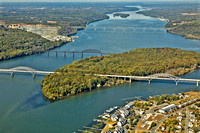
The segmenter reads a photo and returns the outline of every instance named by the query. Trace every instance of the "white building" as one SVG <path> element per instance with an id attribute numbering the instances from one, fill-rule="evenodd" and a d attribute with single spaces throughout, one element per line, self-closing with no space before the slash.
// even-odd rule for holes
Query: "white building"
<path id="1" fill-rule="evenodd" d="M 116 112 L 111 116 L 111 120 L 113 121 L 117 121 L 118 120 L 120 115 L 118 114 L 120 113 Z"/>
<path id="2" fill-rule="evenodd" d="M 129 109 L 134 105 L 133 102 L 129 102 L 127 105 L 126 104 L 124 108 L 126 109 Z"/>
<path id="3" fill-rule="evenodd" d="M 165 107 L 164 107 L 161 109 L 159 109 L 160 114 L 161 113 L 165 113 L 173 110 L 178 107 L 174 104 L 170 104 L 172 105 L 169 105 Z"/>
<path id="4" fill-rule="evenodd" d="M 116 124 L 121 127 L 125 125 L 127 121 L 125 120 L 127 119 L 121 118 L 120 118 L 118 123 Z"/>

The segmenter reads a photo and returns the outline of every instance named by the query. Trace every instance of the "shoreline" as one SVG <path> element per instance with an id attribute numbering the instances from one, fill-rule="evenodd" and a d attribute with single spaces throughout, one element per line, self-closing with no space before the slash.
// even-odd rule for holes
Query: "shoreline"
<path id="1" fill-rule="evenodd" d="M 61 98 L 53 100 L 54 99 L 49 99 L 48 97 L 43 94 L 43 91 L 42 93 L 43 95 L 46 99 L 47 100 L 51 102 L 54 102 L 66 99 L 66 98 L 70 98 L 86 94 L 90 92 L 99 91 L 97 90 L 107 89 L 117 86 L 131 84 L 132 82 L 131 83 L 128 81 L 123 82 L 123 83 L 121 82 L 125 80 L 121 80 L 120 79 L 121 83 L 120 84 L 108 86 L 104 86 L 99 88 L 95 88 L 95 89 L 88 91 L 90 90 L 82 92 L 77 94 L 66 96 L 64 96 Z M 190 71 L 190 72 L 179 75 L 175 75 L 178 76 L 183 76 L 189 74 L 198 70 L 200 70 L 200 66 L 199 65 L 198 69 Z M 133 80 L 131 81 L 138 82 L 148 82 L 148 80 Z M 42 88 L 42 85 L 41 86 Z"/>
<path id="2" fill-rule="evenodd" d="M 200 37 L 197 37 L 189 34 L 189 35 L 177 33 L 170 30 L 167 30 L 168 33 L 178 35 L 185 38 L 186 39 L 196 40 L 200 40 Z M 150 15 L 146 15 L 142 13 L 140 13 L 139 11 L 135 13 L 140 14 L 141 14 L 145 16 L 151 17 L 156 19 L 160 19 L 159 20 L 167 22 L 164 26 L 163 28 L 166 29 L 171 27 L 166 27 L 166 26 L 170 21 L 168 18 L 154 17 Z M 148 9 L 151 10 L 153 9 Z"/>
<path id="3" fill-rule="evenodd" d="M 110 109 L 114 109 L 111 112 L 107 112 L 107 110 L 102 113 L 98 116 L 96 116 L 91 123 L 86 126 L 88 127 L 92 127 L 89 129 L 85 128 L 85 130 L 83 127 L 83 131 L 87 132 L 93 131 L 93 127 L 100 126 L 101 130 L 101 133 L 103 133 L 107 131 L 111 131 L 118 130 L 117 126 L 118 127 L 120 127 L 122 131 L 127 131 L 132 132 L 145 130 L 150 131 L 158 131 L 160 126 L 160 130 L 164 121 L 161 119 L 165 118 L 164 120 L 168 119 L 173 115 L 178 112 L 182 111 L 183 109 L 195 104 L 198 103 L 200 104 L 200 92 L 197 90 L 191 90 L 189 91 L 170 94 L 165 94 L 159 95 L 149 96 L 149 98 L 145 98 L 146 100 L 139 99 L 135 99 L 129 100 L 121 105 L 115 106 L 118 108 L 114 110 L 115 105 L 114 107 L 110 107 Z M 156 123 L 157 126 L 153 126 L 150 128 L 147 126 L 143 126 L 147 119 Z M 165 112 L 162 112 L 163 108 L 169 106 L 173 106 L 177 107 Z M 124 119 L 126 120 L 124 124 L 120 126 L 120 122 L 123 118 Z M 165 98 L 162 102 L 158 102 L 161 98 Z M 172 100 L 168 100 L 167 97 L 170 97 L 174 99 Z M 123 112 L 124 109 L 125 111 L 129 113 L 127 115 Z M 97 124 L 93 121 L 98 120 Z M 145 118 L 148 114 L 150 117 Z M 115 114 L 116 116 L 116 120 L 114 117 Z M 152 116 L 155 115 L 152 119 L 151 115 Z M 138 120 L 135 122 L 136 118 Z M 136 117 L 139 116 L 141 117 Z M 156 119 L 154 118 L 157 117 Z M 138 129 L 133 129 L 136 128 Z"/>

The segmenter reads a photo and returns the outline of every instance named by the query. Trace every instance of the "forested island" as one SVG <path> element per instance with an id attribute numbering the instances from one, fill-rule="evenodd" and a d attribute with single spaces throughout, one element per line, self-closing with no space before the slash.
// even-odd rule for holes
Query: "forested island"
<path id="1" fill-rule="evenodd" d="M 169 29 L 168 32 L 180 35 L 186 38 L 193 39 L 200 39 L 200 11 L 198 5 L 199 4 L 192 3 L 188 3 L 187 7 L 185 4 L 179 4 L 175 3 L 177 4 L 161 4 L 153 5 L 155 4 L 149 5 L 146 6 L 152 8 L 152 10 L 141 11 L 137 13 L 139 13 L 147 16 L 156 17 L 154 18 L 168 19 L 168 23 L 164 27 Z"/>
<path id="2" fill-rule="evenodd" d="M 0 61 L 1 61 L 17 57 L 34 54 L 35 53 L 31 50 L 49 50 L 67 43 L 67 41 L 50 41 L 44 38 L 43 38 L 39 35 L 29 32 L 19 29 L 10 29 L 2 27 L 0 27 Z"/>
<path id="3" fill-rule="evenodd" d="M 111 79 L 104 77 L 95 76 L 94 74 L 101 74 L 122 75 L 145 76 L 157 73 L 167 73 L 175 75 L 180 75 L 194 71 L 200 67 L 200 54 L 192 51 L 187 51 L 179 49 L 171 48 L 139 48 L 130 51 L 118 54 L 114 54 L 106 56 L 94 56 L 79 60 L 74 62 L 56 70 L 55 72 L 59 72 L 46 76 L 42 82 L 42 91 L 45 97 L 51 100 L 57 100 L 81 93 L 93 90 L 98 88 L 110 86 L 127 83 L 123 80 Z"/>
<path id="4" fill-rule="evenodd" d="M 130 16 L 130 14 L 120 13 L 114 13 L 113 15 L 114 17 L 119 16 L 122 18 L 128 18 L 126 17 Z"/>

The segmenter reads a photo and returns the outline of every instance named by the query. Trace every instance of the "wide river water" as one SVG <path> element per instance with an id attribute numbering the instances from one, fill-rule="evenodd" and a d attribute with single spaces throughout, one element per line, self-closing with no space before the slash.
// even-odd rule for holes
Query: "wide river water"
<path id="1" fill-rule="evenodd" d="M 11 78 L 9 74 L 0 74 L 0 132 L 5 133 L 71 133 L 78 130 L 92 122 L 94 118 L 109 108 L 116 105 L 123 105 L 126 101 L 121 100 L 124 98 L 139 96 L 146 98 L 150 96 L 164 94 L 169 94 L 189 91 L 192 89 L 197 89 L 195 83 L 180 83 L 176 87 L 175 82 L 153 81 L 150 86 L 147 82 L 135 82 L 131 84 L 126 84 L 105 89 L 101 89 L 62 100 L 52 103 L 44 99 L 41 92 L 41 81 L 45 76 L 37 76 L 34 80 L 31 74 L 15 74 L 14 78 Z M 200 41 L 196 40 L 189 40 L 177 35 L 167 33 L 164 29 L 161 31 L 137 31 L 135 32 L 131 29 L 123 31 L 124 30 L 117 30 L 114 33 L 112 29 L 107 29 L 105 33 L 102 29 L 97 29 L 96 33 L 93 29 L 87 29 L 86 31 L 82 30 L 77 33 L 78 39 L 77 38 L 73 44 L 67 44 L 55 50 L 72 50 L 81 51 L 85 49 L 97 49 L 103 52 L 118 53 L 138 48 L 153 47 L 169 47 L 178 48 L 200 52 Z M 19 66 L 27 66 L 38 70 L 53 71 L 58 68 L 71 63 L 75 60 L 80 59 L 81 54 L 76 54 L 74 59 L 70 53 L 65 58 L 62 53 L 56 57 L 54 53 L 49 56 L 45 53 L 40 55 L 34 55 L 0 62 L 0 68 L 11 68 Z M 123 19 L 118 17 L 114 19 L 111 14 L 110 19 L 92 23 L 87 26 L 112 27 L 154 27 L 163 28 L 166 22 L 161 20 L 137 14 L 133 11 L 129 12 L 131 16 Z M 181 77 L 189 78 L 200 79 L 200 70 L 190 73 Z M 84 57 L 92 55 L 90 55 L 86 53 Z"/>

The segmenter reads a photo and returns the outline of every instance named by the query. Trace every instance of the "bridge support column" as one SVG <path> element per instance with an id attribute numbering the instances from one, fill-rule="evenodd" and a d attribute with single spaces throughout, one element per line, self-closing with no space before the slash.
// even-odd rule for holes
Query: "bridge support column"
<path id="1" fill-rule="evenodd" d="M 33 78 L 35 78 L 36 77 L 34 72 L 33 74 Z"/>
<path id="2" fill-rule="evenodd" d="M 57 55 L 57 50 L 56 52 L 56 57 Z"/>
<path id="3" fill-rule="evenodd" d="M 14 77 L 14 72 L 11 71 L 11 77 Z"/>
<path id="4" fill-rule="evenodd" d="M 95 27 L 95 31 L 96 33 L 96 29 Z"/>
<path id="5" fill-rule="evenodd" d="M 131 77 L 129 80 L 130 84 L 132 81 Z"/>
<path id="6" fill-rule="evenodd" d="M 178 85 L 178 81 L 176 81 L 176 87 Z"/>
<path id="7" fill-rule="evenodd" d="M 74 57 L 74 52 L 72 53 L 73 55 L 73 59 Z"/>
<path id="8" fill-rule="evenodd" d="M 81 52 L 81 58 L 83 58 L 83 52 Z"/>
<path id="9" fill-rule="evenodd" d="M 64 50 L 64 57 L 66 57 L 66 52 Z"/>
<path id="10" fill-rule="evenodd" d="M 149 80 L 149 84 L 151 84 L 151 80 Z"/>
<path id="11" fill-rule="evenodd" d="M 196 86 L 198 87 L 199 86 L 198 81 L 197 82 Z"/>
<path id="12" fill-rule="evenodd" d="M 49 50 L 47 53 L 49 57 Z"/>

